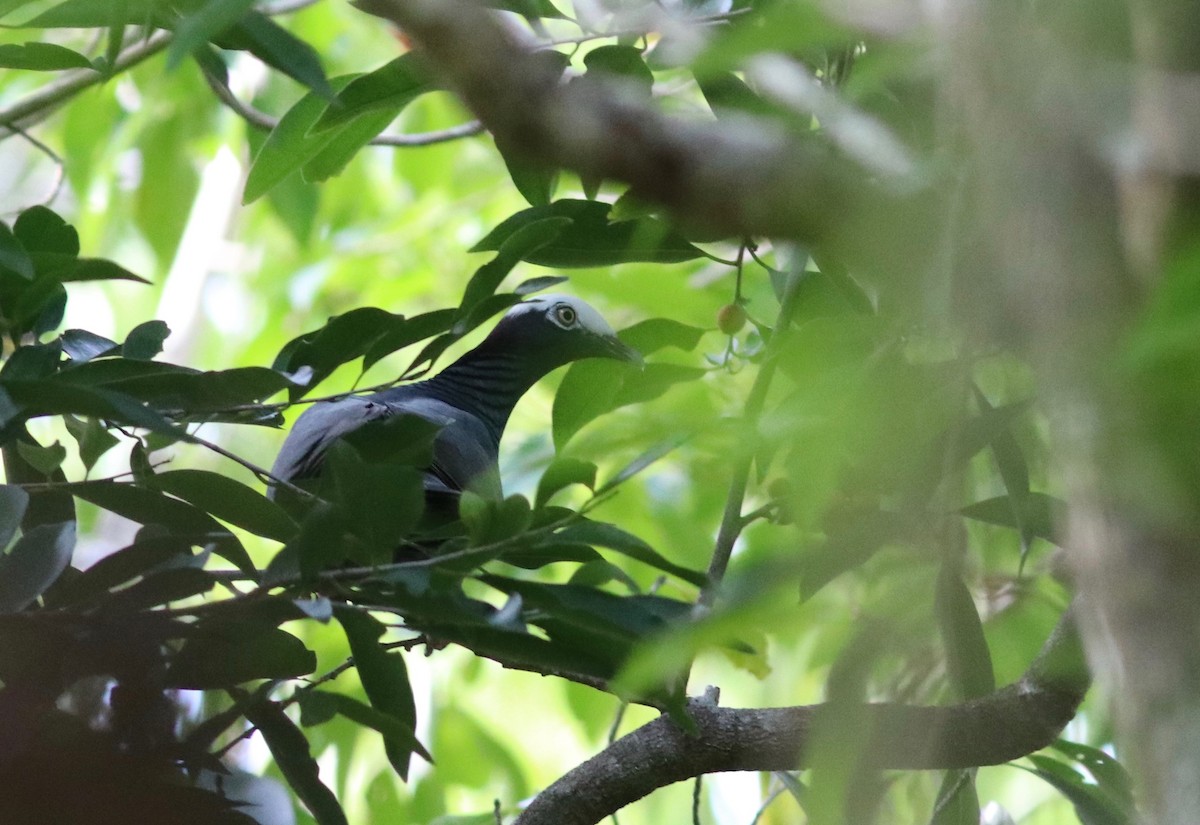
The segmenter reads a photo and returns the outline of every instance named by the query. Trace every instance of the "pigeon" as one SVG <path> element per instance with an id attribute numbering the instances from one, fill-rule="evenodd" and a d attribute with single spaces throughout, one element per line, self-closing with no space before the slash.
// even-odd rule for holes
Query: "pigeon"
<path id="1" fill-rule="evenodd" d="M 335 441 L 373 423 L 404 414 L 420 417 L 439 427 L 432 446 L 432 463 L 422 471 L 427 506 L 456 512 L 459 495 L 466 489 L 493 500 L 503 497 L 497 462 L 499 443 L 508 419 L 518 400 L 542 377 L 559 366 L 585 358 L 608 358 L 642 366 L 641 354 L 619 340 L 611 327 L 593 307 L 575 296 L 550 294 L 520 302 L 508 310 L 488 336 L 477 346 L 432 378 L 371 393 L 315 403 L 296 420 L 272 467 L 271 476 L 294 483 L 318 477 L 327 451 Z M 275 485 L 267 492 L 273 499 L 279 490 Z"/>

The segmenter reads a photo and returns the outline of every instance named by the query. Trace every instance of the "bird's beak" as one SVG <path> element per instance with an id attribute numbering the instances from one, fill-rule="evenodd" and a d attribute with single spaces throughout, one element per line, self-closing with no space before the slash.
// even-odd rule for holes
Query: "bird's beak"
<path id="1" fill-rule="evenodd" d="M 605 356 L 628 363 L 640 369 L 644 369 L 645 363 L 641 353 L 615 338 L 604 338 L 604 344 L 606 351 Z"/>

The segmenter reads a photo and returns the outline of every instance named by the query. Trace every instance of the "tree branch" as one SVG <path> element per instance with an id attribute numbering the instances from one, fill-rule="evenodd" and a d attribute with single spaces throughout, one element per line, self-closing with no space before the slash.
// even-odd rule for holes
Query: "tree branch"
<path id="1" fill-rule="evenodd" d="M 1073 716 L 1090 683 L 1072 616 L 1068 610 L 1021 680 L 985 697 L 948 707 L 927 707 L 892 704 L 849 705 L 842 703 L 763 709 L 722 708 L 707 700 L 691 700 L 687 710 L 697 729 L 691 735 L 664 715 L 613 743 L 539 793 L 517 820 L 515 825 L 590 825 L 661 787 L 710 772 L 794 770 L 807 765 L 807 747 L 815 729 L 856 712 L 868 718 L 870 734 L 860 749 L 866 768 L 911 770 L 954 769 L 999 764 L 1027 755 L 1053 742 Z"/>
<path id="2" fill-rule="evenodd" d="M 705 121 L 669 116 L 625 91 L 620 85 L 561 83 L 557 68 L 514 40 L 514 35 L 479 5 L 461 0 L 356 0 L 356 7 L 397 24 L 420 45 L 448 83 L 497 139 L 519 149 L 536 162 L 573 169 L 587 177 L 628 182 L 638 196 L 667 206 L 679 221 L 698 230 L 718 231 L 725 236 L 783 236 L 819 240 L 839 235 L 848 214 L 864 210 L 868 194 L 872 202 L 888 199 L 878 183 L 871 184 L 863 170 L 809 135 L 798 134 L 784 125 L 760 119 Z M 873 180 L 888 182 L 885 170 L 872 169 Z M 889 182 L 903 187 L 912 183 L 893 179 Z"/>

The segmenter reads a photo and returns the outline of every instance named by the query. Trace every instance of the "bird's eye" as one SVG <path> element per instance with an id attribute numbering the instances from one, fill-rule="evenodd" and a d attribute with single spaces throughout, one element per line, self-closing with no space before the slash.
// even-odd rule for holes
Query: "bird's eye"
<path id="1" fill-rule="evenodd" d="M 577 314 L 573 308 L 567 305 L 561 305 L 555 308 L 556 319 L 564 326 L 571 326 L 576 322 Z"/>

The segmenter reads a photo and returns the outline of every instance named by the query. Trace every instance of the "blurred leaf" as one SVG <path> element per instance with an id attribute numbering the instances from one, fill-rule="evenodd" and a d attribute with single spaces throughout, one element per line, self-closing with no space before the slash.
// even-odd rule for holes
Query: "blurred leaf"
<path id="1" fill-rule="evenodd" d="M 557 457 L 547 468 L 539 480 L 534 506 L 540 507 L 547 503 L 557 492 L 573 484 L 581 484 L 590 490 L 594 490 L 597 470 L 596 464 L 568 457 Z"/>
<path id="2" fill-rule="evenodd" d="M 952 770 L 945 772 L 942 784 L 935 802 L 933 815 L 929 825 L 980 825 L 980 808 L 975 782 L 975 770 Z"/>
<path id="3" fill-rule="evenodd" d="M 206 44 L 210 38 L 226 30 L 240 19 L 253 7 L 255 0 L 208 0 L 195 11 L 184 16 L 175 27 L 175 35 L 167 51 L 167 70 L 175 69 L 189 55 L 198 48 Z"/>
<path id="4" fill-rule="evenodd" d="M 550 0 L 485 0 L 484 5 L 501 10 L 513 12 L 528 18 L 563 18 L 564 16 L 554 5 Z"/>
<path id="5" fill-rule="evenodd" d="M 662 556 L 643 540 L 612 524 L 584 519 L 577 523 L 569 525 L 554 534 L 555 541 L 575 542 L 606 547 L 650 566 L 668 573 L 697 586 L 703 586 L 708 579 L 705 573 L 674 564 Z"/>
<path id="6" fill-rule="evenodd" d="M 248 174 L 243 195 L 243 204 L 248 204 L 256 200 L 289 175 L 298 170 L 330 143 L 337 134 L 336 130 L 328 130 L 320 134 L 312 134 L 311 129 L 327 106 L 327 99 L 314 91 L 305 95 L 285 113 L 256 154 Z M 333 90 L 344 88 L 355 76 L 341 76 L 330 81 Z"/>
<path id="7" fill-rule="evenodd" d="M 113 615 L 133 612 L 188 599 L 208 593 L 216 583 L 215 578 L 208 572 L 192 567 L 180 567 L 152 572 L 134 584 L 115 593 L 104 600 L 101 608 L 103 612 Z"/>
<path id="8" fill-rule="evenodd" d="M 310 755 L 308 742 L 304 735 L 284 713 L 280 705 L 272 701 L 249 705 L 245 714 L 248 721 L 259 729 L 284 777 L 319 825 L 348 825 L 347 820 L 335 796 L 320 779 L 317 763 Z"/>
<path id="9" fill-rule="evenodd" d="M 998 497 L 978 502 L 962 508 L 959 512 L 966 517 L 987 523 L 1019 529 L 1023 525 L 1031 536 L 1042 538 L 1055 544 L 1060 544 L 1055 526 L 1059 521 L 1059 515 L 1065 511 L 1066 503 L 1054 497 L 1039 492 L 1031 492 L 1020 506 L 1022 518 L 1020 525 L 1014 518 L 1014 504 L 1008 496 Z"/>
<path id="10" fill-rule="evenodd" d="M 123 0 L 117 3 L 110 0 L 65 0 L 17 27 L 21 28 L 99 28 L 122 25 L 142 25 L 151 21 L 157 12 L 163 9 L 162 0 Z"/>
<path id="11" fill-rule="evenodd" d="M 216 517 L 257 535 L 283 542 L 287 541 L 296 533 L 298 526 L 279 505 L 255 490 L 227 476 L 204 470 L 181 469 L 164 472 L 154 476 L 153 483 L 160 490 L 192 504 Z"/>
<path id="12" fill-rule="evenodd" d="M 314 183 L 324 181 L 341 173 L 358 152 L 384 130 L 399 114 L 398 108 L 380 111 L 370 111 L 350 121 L 340 128 L 330 130 L 333 136 L 313 157 L 305 162 L 302 168 L 302 176 L 305 181 Z"/>
<path id="13" fill-rule="evenodd" d="M 611 489 L 627 480 L 672 452 L 686 442 L 691 437 L 687 434 L 681 434 L 667 439 L 652 446 L 638 456 L 597 489 L 596 493 L 601 493 Z"/>
<path id="14" fill-rule="evenodd" d="M 111 280 L 122 280 L 150 284 L 148 280 L 129 271 L 114 262 L 105 259 L 79 258 L 72 254 L 53 252 L 37 252 L 30 256 L 40 276 L 59 283 Z"/>
<path id="15" fill-rule="evenodd" d="M 552 267 L 592 267 L 639 261 L 662 263 L 680 262 L 702 257 L 703 253 L 663 222 L 654 218 L 608 223 L 610 204 L 597 201 L 563 199 L 544 206 L 531 207 L 510 217 L 497 226 L 472 248 L 472 252 L 497 250 L 512 235 L 529 224 L 549 218 L 566 218 L 572 222 L 554 241 L 529 254 L 525 259 L 531 263 Z"/>
<path id="16" fill-rule="evenodd" d="M 7 548 L 23 519 L 29 502 L 29 494 L 21 487 L 11 484 L 2 484 L 0 488 L 0 552 Z"/>
<path id="17" fill-rule="evenodd" d="M 214 42 L 223 48 L 248 51 L 268 65 L 279 70 L 310 89 L 322 98 L 328 99 L 334 96 L 334 90 L 324 72 L 317 52 L 308 44 L 260 12 L 250 11 L 242 16 L 235 25 L 225 30 Z"/>
<path id="18" fill-rule="evenodd" d="M 652 318 L 637 323 L 620 331 L 619 336 L 620 340 L 640 352 L 644 357 L 667 347 L 672 347 L 689 352 L 694 350 L 707 330 L 699 327 L 691 326 L 669 318 Z"/>
<path id="19" fill-rule="evenodd" d="M 1126 810 L 1133 813 L 1135 804 L 1132 779 L 1120 762 L 1100 749 L 1062 739 L 1058 739 L 1050 748 L 1075 761 L 1086 769 L 1096 781 L 1099 787 L 1112 797 Z"/>
<path id="20" fill-rule="evenodd" d="M 316 656 L 296 637 L 275 627 L 264 627 L 252 622 L 240 622 L 217 625 L 208 621 L 194 634 L 190 636 L 172 660 L 166 676 L 166 685 L 173 687 L 202 690 L 225 688 L 255 679 L 282 679 L 298 677 L 311 673 L 316 667 Z"/>
<path id="21" fill-rule="evenodd" d="M 318 133 L 347 123 L 370 111 L 385 110 L 394 119 L 405 106 L 420 95 L 435 89 L 433 79 L 420 55 L 410 51 L 373 71 L 355 78 L 340 90 L 311 128 L 311 133 Z"/>
<path id="22" fill-rule="evenodd" d="M 746 85 L 744 81 L 732 72 L 719 72 L 709 75 L 699 74 L 696 78 L 700 90 L 715 115 L 719 118 L 733 114 L 769 117 L 778 114 L 778 110 L 764 100 Z"/>
<path id="23" fill-rule="evenodd" d="M 0 221 L 0 272 L 7 271 L 27 280 L 32 280 L 35 274 L 34 266 L 27 251 L 20 241 L 6 224 Z"/>
<path id="24" fill-rule="evenodd" d="M 1087 783 L 1082 775 L 1068 765 L 1046 756 L 1034 754 L 1027 757 L 1034 765 L 1033 769 L 1020 767 L 1038 776 L 1051 785 L 1071 802 L 1082 825 L 1127 825 L 1133 821 L 1133 811 L 1125 806 L 1123 801 L 1112 796 L 1101 787 Z"/>
<path id="25" fill-rule="evenodd" d="M 0 45 L 0 68 L 46 71 L 53 71 L 80 68 L 93 69 L 92 63 L 85 56 L 63 46 L 50 43 L 42 43 L 34 41 L 22 45 L 12 44 Z"/>
<path id="26" fill-rule="evenodd" d="M 57 441 L 47 446 L 25 442 L 17 442 L 18 451 L 24 460 L 40 472 L 49 475 L 61 466 L 66 457 L 66 449 Z"/>
<path id="27" fill-rule="evenodd" d="M 404 660 L 399 652 L 389 653 L 380 646 L 379 639 L 385 627 L 370 615 L 347 608 L 335 609 L 335 615 L 346 635 L 364 689 L 374 709 L 395 721 L 402 733 L 385 737 L 385 747 L 389 761 L 401 778 L 407 779 L 411 755 L 415 751 L 430 760 L 429 755 L 415 738 L 416 710 Z M 345 712 L 345 708 L 339 704 L 339 712 Z"/>
<path id="28" fill-rule="evenodd" d="M 170 534 L 160 535 L 149 535 L 143 530 L 132 544 L 100 559 L 85 570 L 65 587 L 57 588 L 53 591 L 53 607 L 63 607 L 86 602 L 103 596 L 116 587 L 139 577 L 147 575 L 174 561 L 192 558 L 192 542 L 185 537 Z M 202 592 L 212 587 L 212 578 L 208 577 L 208 587 L 194 592 Z"/>
<path id="29" fill-rule="evenodd" d="M 943 563 L 938 577 L 935 602 L 935 609 L 942 638 L 951 682 L 960 698 L 967 700 L 990 694 L 995 690 L 995 678 L 990 653 L 978 612 L 970 593 L 953 565 Z"/>
<path id="30" fill-rule="evenodd" d="M 597 74 L 615 76 L 635 83 L 635 89 L 649 99 L 654 81 L 654 75 L 647 66 L 642 56 L 641 50 L 631 46 L 615 45 L 604 45 L 593 49 L 584 56 L 584 63 L 588 73 L 584 77 L 593 77 Z"/>
<path id="31" fill-rule="evenodd" d="M 14 545 L 8 553 L 0 556 L 0 614 L 8 614 L 22 610 L 37 599 L 58 577 L 69 564 L 74 547 L 76 526 L 74 522 L 64 522 L 57 524 L 42 524 L 27 531 Z"/>

